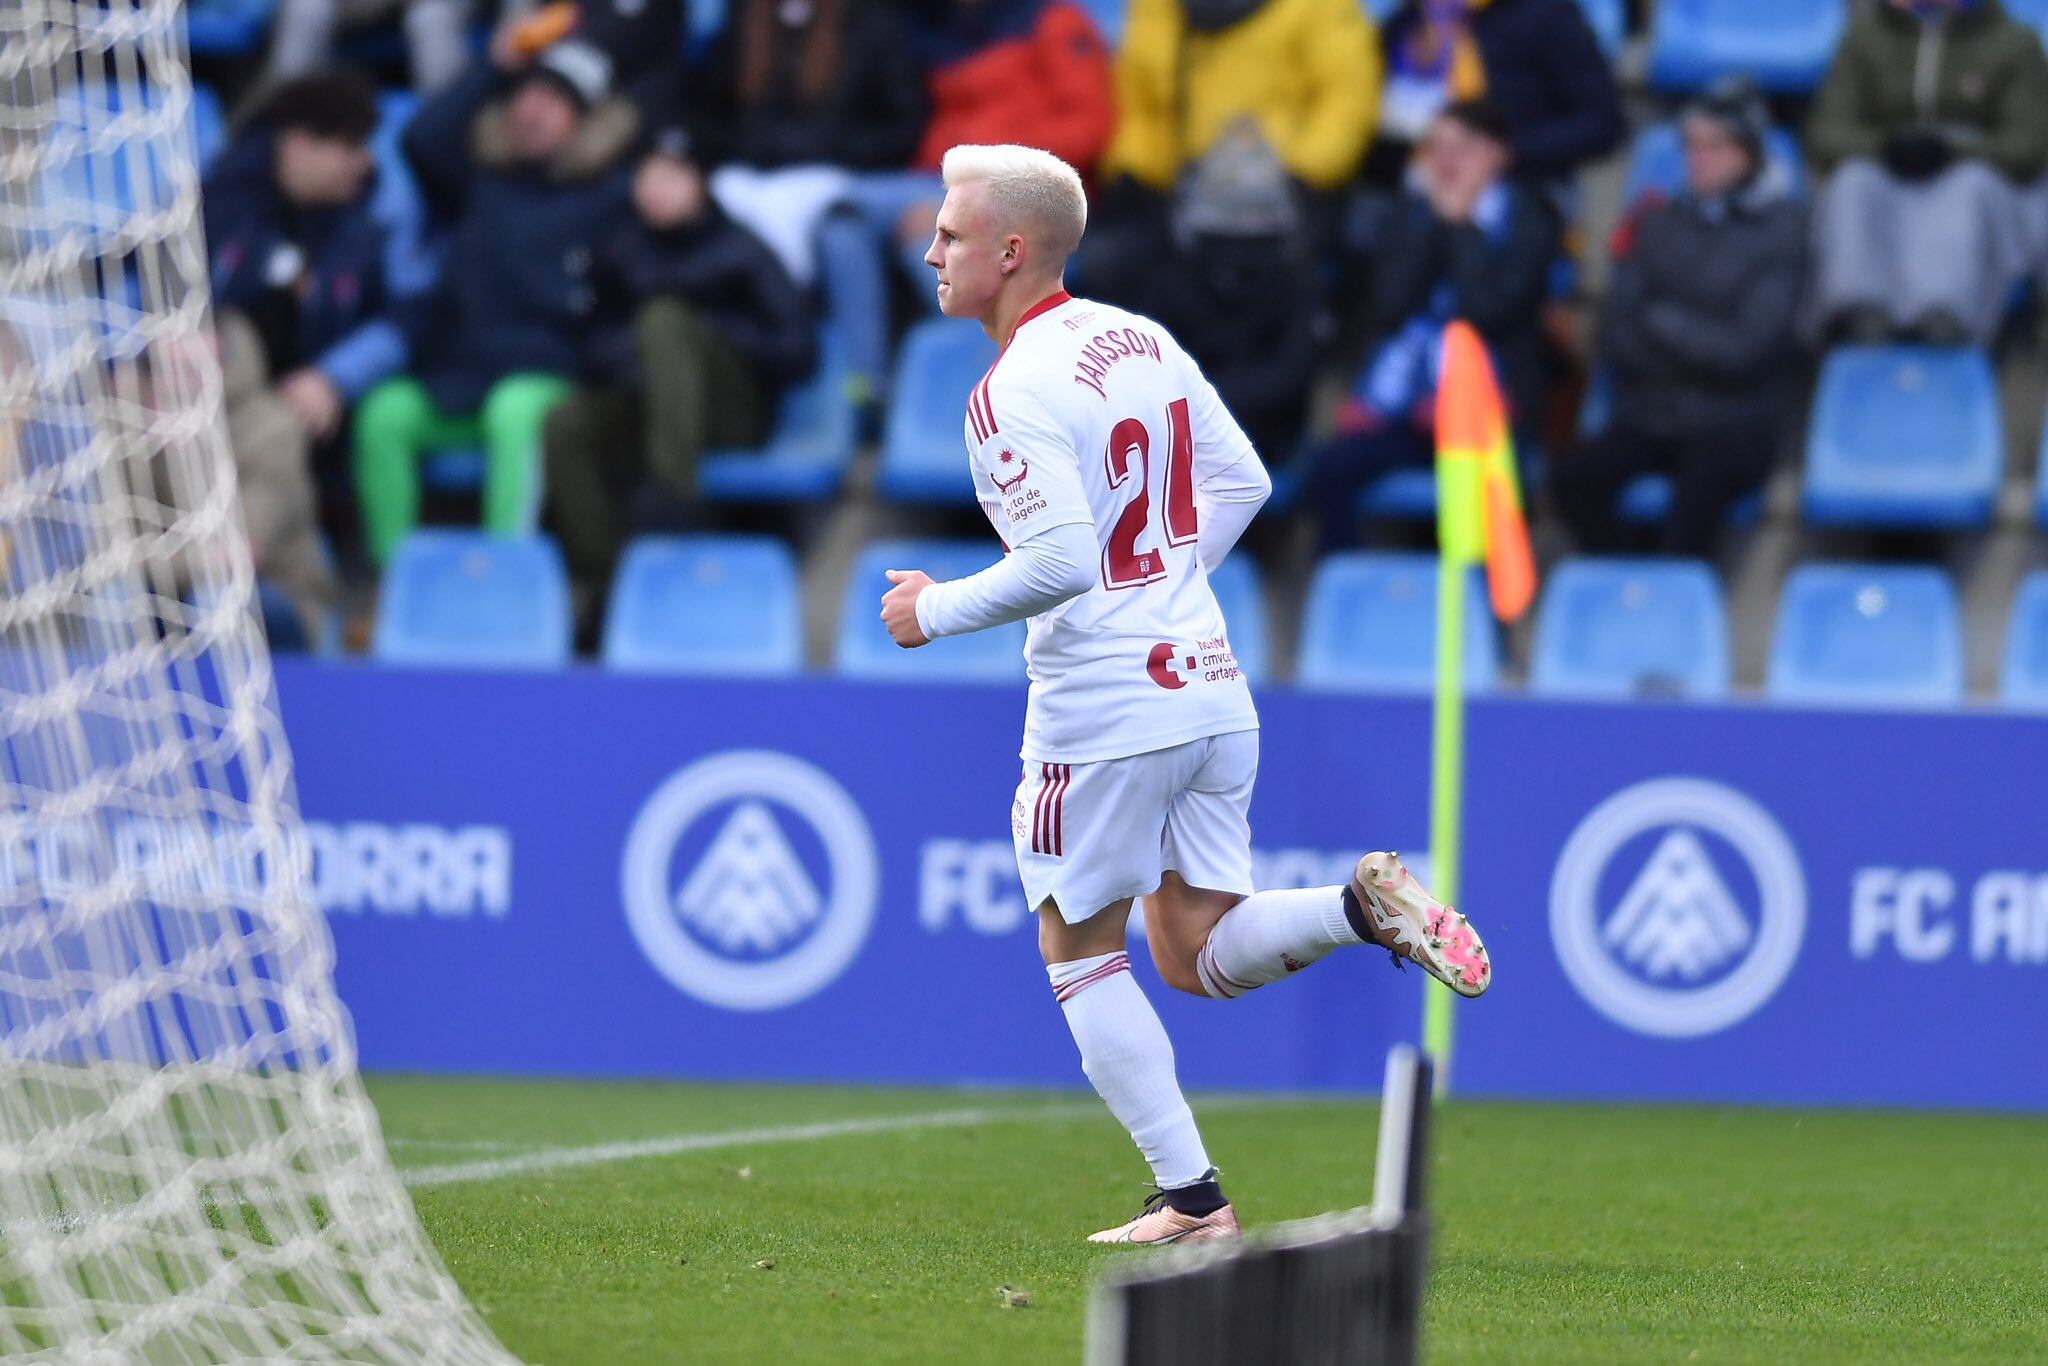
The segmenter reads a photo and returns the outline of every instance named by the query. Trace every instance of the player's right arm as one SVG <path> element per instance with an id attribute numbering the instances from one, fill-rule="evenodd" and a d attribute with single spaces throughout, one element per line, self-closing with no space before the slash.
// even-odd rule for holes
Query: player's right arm
<path id="1" fill-rule="evenodd" d="M 1098 539 L 1072 439 L 1044 404 L 1027 392 L 1000 390 L 992 380 L 987 386 L 991 429 L 975 450 L 974 463 L 991 474 L 997 489 L 1010 553 L 992 567 L 964 578 L 930 585 L 917 596 L 917 624 L 929 639 L 981 630 L 1049 611 L 1093 588 L 1098 578 Z"/>

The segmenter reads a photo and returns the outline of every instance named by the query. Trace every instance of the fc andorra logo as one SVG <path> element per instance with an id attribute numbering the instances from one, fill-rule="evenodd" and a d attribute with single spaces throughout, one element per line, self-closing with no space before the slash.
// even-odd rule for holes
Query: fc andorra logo
<path id="1" fill-rule="evenodd" d="M 1599 1011 L 1627 1028 L 1653 1036 L 1681 1038 L 1711 1034 L 1747 1018 L 1772 997 L 1794 965 L 1804 936 L 1807 891 L 1799 861 L 1784 831 L 1760 805 L 1738 791 L 1704 780 L 1672 778 L 1640 783 L 1605 800 L 1578 825 L 1560 856 L 1551 888 L 1550 923 L 1561 965 L 1580 994 Z"/>
<path id="2" fill-rule="evenodd" d="M 876 849 L 863 815 L 842 787 L 822 770 L 788 755 L 765 751 L 733 751 L 705 758 L 672 775 L 646 802 L 628 833 L 622 867 L 622 892 L 629 928 L 650 962 L 679 989 L 707 1003 L 733 1009 L 771 1010 L 803 1001 L 839 977 L 863 946 L 872 922 L 878 886 Z"/>

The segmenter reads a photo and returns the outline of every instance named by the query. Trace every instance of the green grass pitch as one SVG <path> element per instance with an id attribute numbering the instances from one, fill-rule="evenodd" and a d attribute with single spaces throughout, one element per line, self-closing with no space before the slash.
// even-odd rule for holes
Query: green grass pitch
<path id="1" fill-rule="evenodd" d="M 1087 1093 L 547 1083 L 377 1077 L 369 1086 L 427 1229 L 456 1277 L 509 1348 L 533 1363 L 1076 1362 L 1088 1288 L 1112 1252 L 1083 1245 L 1083 1235 L 1136 1209 L 1144 1171 L 1126 1137 Z M 1443 1362 L 1971 1362 L 2048 1360 L 2048 1120 L 1997 1116 L 1452 1102 L 1438 1111 L 1434 1175 L 1436 1245 L 1426 1326 L 1428 1359 Z M 1303 1216 L 1367 1199 L 1375 1117 L 1371 1104 L 1296 1098 L 1203 1097 L 1196 1104 L 1211 1150 L 1248 1225 Z"/>

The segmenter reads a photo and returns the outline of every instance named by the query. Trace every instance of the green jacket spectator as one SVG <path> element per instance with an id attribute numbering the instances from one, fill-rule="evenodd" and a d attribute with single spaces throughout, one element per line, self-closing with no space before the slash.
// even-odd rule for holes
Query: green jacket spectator
<path id="1" fill-rule="evenodd" d="M 1807 135 L 1807 150 L 1827 172 L 1852 159 L 1882 157 L 1891 140 L 1920 128 L 1939 128 L 1960 155 L 1988 163 L 2015 181 L 2031 181 L 2048 168 L 2048 63 L 2035 30 L 2011 17 L 1997 0 L 1970 0 L 1950 7 L 1934 6 L 1935 18 L 1920 18 L 1904 4 L 1884 3 L 1861 15 L 1851 26 L 1815 102 Z"/>
<path id="2" fill-rule="evenodd" d="M 2048 164 L 2048 60 L 2035 33 L 2006 14 L 1996 0 L 1887 0 L 1855 18 L 1817 100 L 1808 136 L 1809 150 L 1831 173 L 1816 206 L 1817 310 L 1830 335 L 1869 344 L 1903 335 L 1932 345 L 1985 344 L 1991 339 L 2017 282 L 2036 266 L 2048 236 L 2048 195 L 2037 181 Z"/>

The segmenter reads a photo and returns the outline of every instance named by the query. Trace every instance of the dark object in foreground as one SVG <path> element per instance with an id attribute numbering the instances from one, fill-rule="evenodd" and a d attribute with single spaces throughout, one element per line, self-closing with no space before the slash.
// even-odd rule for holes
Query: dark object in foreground
<path id="1" fill-rule="evenodd" d="M 1274 1227 L 1241 1241 L 1171 1250 L 1122 1263 L 1098 1284 L 1091 1307 L 1087 1360 L 1090 1366 L 1220 1366 L 1251 1361 L 1283 1366 L 1401 1366 L 1419 1359 L 1419 1320 L 1427 1260 L 1428 1222 L 1424 1201 L 1432 1063 L 1404 1045 L 1390 1051 L 1382 1100 L 1374 1205 Z"/>

